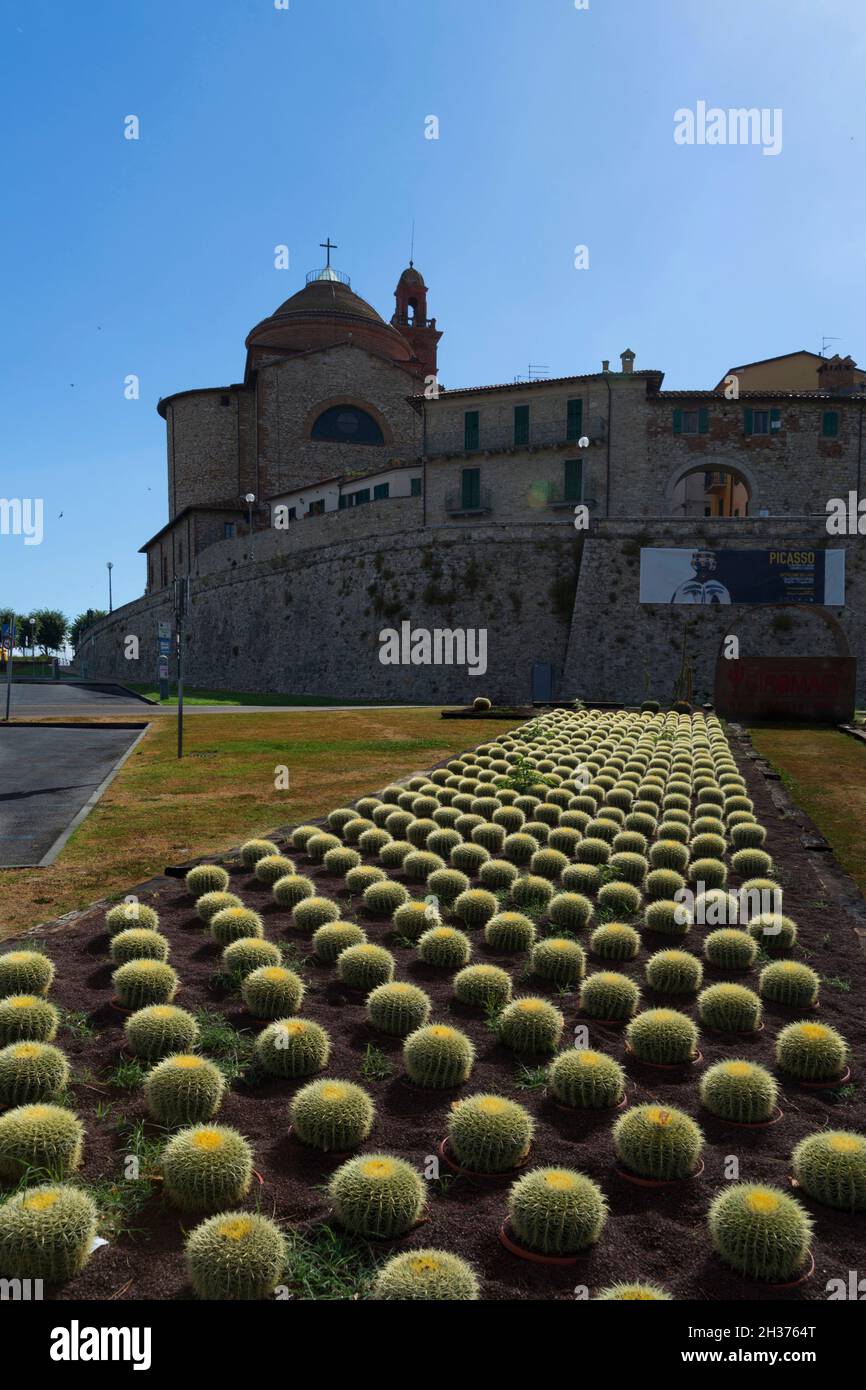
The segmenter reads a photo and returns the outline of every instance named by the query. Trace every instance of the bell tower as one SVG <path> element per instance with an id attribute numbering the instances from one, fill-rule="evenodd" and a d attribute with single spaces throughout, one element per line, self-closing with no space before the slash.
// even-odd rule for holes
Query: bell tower
<path id="1" fill-rule="evenodd" d="M 402 272 L 395 293 L 396 307 L 391 322 L 410 345 L 419 365 L 420 373 L 426 376 L 435 376 L 437 372 L 437 349 L 442 333 L 436 326 L 436 320 L 427 318 L 427 289 L 423 277 L 410 259 L 409 267 Z"/>

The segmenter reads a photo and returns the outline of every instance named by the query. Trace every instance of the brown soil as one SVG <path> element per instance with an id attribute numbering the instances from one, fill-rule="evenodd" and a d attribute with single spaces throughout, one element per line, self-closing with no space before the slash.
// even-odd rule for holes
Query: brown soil
<path id="1" fill-rule="evenodd" d="M 598 1246 L 565 1269 L 533 1265 L 508 1254 L 498 1239 L 509 1179 L 453 1179 L 431 1187 L 426 1221 L 401 1241 L 376 1249 L 380 1259 L 391 1250 L 436 1244 L 468 1258 L 482 1275 L 485 1299 L 571 1299 L 582 1284 L 593 1294 L 616 1280 L 657 1280 L 678 1300 L 826 1299 L 826 1283 L 861 1265 L 866 1218 L 847 1216 L 802 1198 L 815 1221 L 815 1274 L 803 1287 L 783 1292 L 742 1281 L 712 1256 L 705 1227 L 707 1206 L 726 1181 L 725 1166 L 735 1156 L 742 1180 L 763 1180 L 787 1189 L 792 1147 L 821 1126 L 866 1129 L 862 1084 L 866 963 L 852 924 L 831 886 L 821 884 L 800 844 L 798 826 L 777 814 L 759 772 L 745 759 L 742 765 L 785 890 L 785 911 L 800 924 L 801 955 L 822 975 L 850 981 L 850 992 L 823 984 L 819 1017 L 839 1029 L 853 1048 L 852 1085 L 840 1097 L 782 1084 L 783 1121 L 766 1129 L 733 1128 L 700 1111 L 697 1089 L 700 1067 L 671 1073 L 646 1069 L 626 1056 L 621 1029 L 581 1019 L 575 993 L 557 1001 L 566 1015 L 566 1043 L 575 1026 L 588 1021 L 590 1041 L 625 1063 L 630 1103 L 658 1101 L 679 1106 L 699 1120 L 706 1138 L 703 1175 L 671 1188 L 640 1189 L 616 1175 L 610 1129 L 617 1113 L 566 1113 L 541 1091 L 515 1087 L 516 1060 L 495 1038 L 482 1019 L 451 999 L 450 975 L 419 964 L 413 951 L 389 940 L 389 925 L 366 917 L 359 898 L 345 904 L 344 915 L 362 921 L 371 939 L 384 942 L 398 958 L 398 977 L 417 982 L 434 998 L 434 1018 L 449 1019 L 469 1034 L 477 1049 L 476 1067 L 460 1095 L 495 1089 L 527 1106 L 538 1123 L 529 1166 L 553 1164 L 577 1167 L 599 1181 L 609 1200 L 610 1218 Z M 88 1130 L 83 1178 L 118 1177 L 125 1149 L 113 1126 L 120 1115 L 132 1121 L 146 1117 L 140 1094 L 111 1087 L 103 1079 L 117 1063 L 124 1016 L 114 1011 L 102 907 L 42 936 L 59 970 L 52 998 L 68 1010 L 86 1010 L 99 1034 L 88 1041 L 62 1031 L 58 1039 L 79 1076 L 89 1068 L 96 1076 L 73 1087 L 75 1105 Z M 377 1104 L 377 1120 L 367 1150 L 388 1150 L 422 1168 L 442 1139 L 453 1094 L 417 1092 L 402 1079 L 400 1042 L 374 1033 L 366 1024 L 363 999 L 337 984 L 334 969 L 309 960 L 302 969 L 308 986 L 303 1012 L 326 1027 L 334 1043 L 328 1073 L 367 1085 Z M 288 1102 L 300 1083 L 272 1082 L 251 1090 L 236 1082 L 217 1118 L 249 1137 L 264 1184 L 247 1201 L 302 1231 L 331 1220 L 324 1185 L 340 1160 L 306 1149 L 288 1136 Z M 64 1299 L 173 1299 L 189 1297 L 183 1262 L 183 1232 L 192 1226 L 155 1194 L 133 1223 L 142 1233 L 99 1249 L 82 1275 L 55 1295 Z M 182 880 L 157 880 L 142 897 L 157 906 L 184 987 L 177 1002 L 187 1008 L 217 1007 L 237 1029 L 258 1030 L 237 997 L 220 995 L 210 984 L 220 956 L 195 916 Z M 723 1058 L 744 1055 L 773 1069 L 773 1037 L 793 1015 L 768 1004 L 764 1031 L 742 1042 L 703 1032 L 700 1043 L 705 1067 Z M 268 891 L 236 866 L 231 887 L 264 916 L 269 939 L 306 947 Z M 395 1071 L 387 1081 L 365 1081 L 360 1065 L 371 1042 L 390 1057 Z M 321 893 L 339 898 L 342 884 L 295 850 L 289 850 L 301 872 L 311 875 Z M 475 932 L 475 960 L 491 959 L 513 971 L 520 993 L 546 993 L 540 982 L 520 976 L 521 964 L 487 955 Z M 639 959 L 623 967 L 641 983 L 647 956 L 669 942 L 644 936 Z M 697 952 L 707 928 L 695 928 L 684 944 Z M 99 1120 L 96 1106 L 113 1101 L 112 1116 Z M 661 1002 L 645 989 L 645 1004 Z M 754 986 L 756 971 L 740 979 Z"/>

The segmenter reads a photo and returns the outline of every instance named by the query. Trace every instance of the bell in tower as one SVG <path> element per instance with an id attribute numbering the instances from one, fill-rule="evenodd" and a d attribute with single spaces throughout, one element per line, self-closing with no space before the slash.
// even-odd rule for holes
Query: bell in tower
<path id="1" fill-rule="evenodd" d="M 427 289 L 422 276 L 410 261 L 409 267 L 402 272 L 395 291 L 396 307 L 391 323 L 409 343 L 424 376 L 437 376 L 437 348 L 442 332 L 436 328 L 436 320 L 427 318 Z"/>

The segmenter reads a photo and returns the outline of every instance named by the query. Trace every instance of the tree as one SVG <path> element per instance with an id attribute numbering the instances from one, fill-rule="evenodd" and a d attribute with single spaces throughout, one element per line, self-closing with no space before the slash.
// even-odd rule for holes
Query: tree
<path id="1" fill-rule="evenodd" d="M 35 610 L 32 615 L 36 620 L 35 637 L 36 641 L 42 648 L 45 655 L 59 651 L 63 644 L 67 634 L 68 626 L 68 620 L 64 614 L 58 610 L 41 609 Z"/>
<path id="2" fill-rule="evenodd" d="M 108 615 L 106 610 L 89 609 L 78 615 L 71 624 L 68 634 L 69 640 L 73 648 L 77 648 L 85 631 L 97 621 Z"/>

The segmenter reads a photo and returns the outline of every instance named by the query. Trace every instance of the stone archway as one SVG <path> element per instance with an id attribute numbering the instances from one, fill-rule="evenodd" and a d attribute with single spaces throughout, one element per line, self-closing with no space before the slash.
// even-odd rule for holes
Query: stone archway
<path id="1" fill-rule="evenodd" d="M 665 508 L 668 515 L 677 514 L 703 516 L 703 508 L 698 512 L 677 512 L 678 502 L 687 480 L 698 477 L 703 474 L 715 479 L 723 476 L 741 484 L 747 495 L 748 515 L 755 516 L 760 509 L 760 490 L 757 477 L 752 470 L 739 460 L 730 460 L 713 456 L 702 456 L 680 464 L 669 475 L 664 490 Z M 711 491 L 715 490 L 715 484 L 710 484 Z"/>

